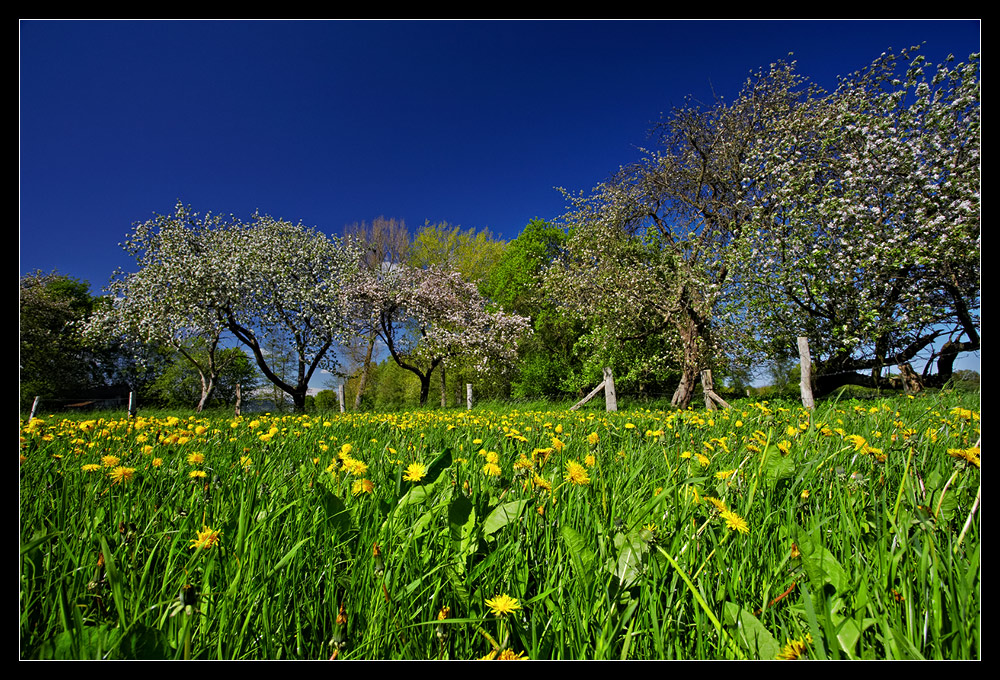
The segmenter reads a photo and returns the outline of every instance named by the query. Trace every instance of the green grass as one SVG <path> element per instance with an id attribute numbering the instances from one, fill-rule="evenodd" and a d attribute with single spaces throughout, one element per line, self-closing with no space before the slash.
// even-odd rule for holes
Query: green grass
<path id="1" fill-rule="evenodd" d="M 952 455 L 979 445 L 978 395 L 941 392 L 917 397 L 823 403 L 810 415 L 793 403 L 738 403 L 725 412 L 636 409 L 614 413 L 514 407 L 362 414 L 242 417 L 112 416 L 21 422 L 20 505 L 20 645 L 22 658 L 330 659 L 476 659 L 502 650 L 533 659 L 773 659 L 795 640 L 804 657 L 840 659 L 980 659 L 980 550 L 978 449 L 968 454 L 976 463 Z M 518 609 L 498 618 L 485 602 L 502 593 L 518 600 Z M 589 483 L 566 480 L 569 461 L 585 464 Z M 207 549 L 191 547 L 204 527 L 221 533 Z M 403 478 L 413 461 L 429 471 L 418 483 Z M 114 467 L 134 469 L 130 480 L 114 483 Z M 483 473 L 493 451 L 501 476 Z M 119 457 L 117 465 L 103 467 L 103 456 Z"/>

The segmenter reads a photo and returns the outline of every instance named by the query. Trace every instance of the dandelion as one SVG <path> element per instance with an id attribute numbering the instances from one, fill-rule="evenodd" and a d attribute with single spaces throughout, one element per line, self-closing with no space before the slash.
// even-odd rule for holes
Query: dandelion
<path id="1" fill-rule="evenodd" d="M 812 642 L 811 636 L 807 634 L 804 639 L 796 639 L 788 642 L 776 658 L 780 660 L 796 660 L 804 656 L 807 650 L 807 644 Z"/>
<path id="2" fill-rule="evenodd" d="M 200 452 L 196 452 L 188 455 L 186 459 L 188 464 L 194 465 L 203 463 L 205 459 L 204 455 Z"/>
<path id="3" fill-rule="evenodd" d="M 566 470 L 565 479 L 571 482 L 575 485 L 587 485 L 591 481 L 584 466 L 575 461 L 570 461 L 566 463 Z"/>
<path id="4" fill-rule="evenodd" d="M 546 479 L 536 474 L 533 479 L 533 483 L 536 488 L 540 488 L 544 491 L 551 491 L 552 487 L 550 482 Z"/>
<path id="5" fill-rule="evenodd" d="M 587 436 L 587 440 L 590 445 L 596 445 L 599 440 L 599 435 L 595 432 L 593 432 Z"/>
<path id="6" fill-rule="evenodd" d="M 98 470 L 102 467 L 97 464 L 84 464 L 81 469 L 85 472 L 93 472 Z"/>
<path id="7" fill-rule="evenodd" d="M 251 469 L 253 465 L 253 461 L 251 457 L 247 456 L 241 456 L 240 460 L 240 464 L 242 468 L 246 471 Z"/>
<path id="8" fill-rule="evenodd" d="M 729 510 L 721 511 L 721 516 L 729 529 L 744 534 L 749 534 L 749 527 L 746 521 L 741 517 L 735 513 Z"/>
<path id="9" fill-rule="evenodd" d="M 111 455 L 106 455 L 101 458 L 101 462 L 102 466 L 107 467 L 113 468 L 118 466 L 120 461 L 118 457 Z"/>
<path id="10" fill-rule="evenodd" d="M 715 473 L 715 478 L 720 480 L 727 479 L 733 475 L 737 472 L 736 469 L 721 471 Z"/>
<path id="11" fill-rule="evenodd" d="M 374 489 L 374 485 L 369 479 L 361 479 L 355 481 L 352 485 L 352 495 L 357 496 L 363 494 L 371 494 Z"/>
<path id="12" fill-rule="evenodd" d="M 948 449 L 947 451 L 948 455 L 960 460 L 964 460 L 967 465 L 971 465 L 981 469 L 980 460 L 980 447 L 971 447 L 966 449 Z"/>
<path id="13" fill-rule="evenodd" d="M 593 454 L 589 454 L 584 458 L 584 463 L 588 468 L 593 467 L 596 463 L 596 459 Z"/>
<path id="14" fill-rule="evenodd" d="M 202 470 L 194 470 L 189 473 L 189 478 L 194 479 L 199 479 L 207 477 L 207 473 Z"/>
<path id="15" fill-rule="evenodd" d="M 496 463 L 492 462 L 487 462 L 482 469 L 483 473 L 491 477 L 499 477 L 502 472 L 501 468 Z"/>
<path id="16" fill-rule="evenodd" d="M 206 549 L 214 547 L 220 543 L 221 530 L 214 530 L 207 526 L 203 526 L 202 530 L 197 532 L 197 538 L 192 540 L 189 547 L 193 549 Z"/>
<path id="17" fill-rule="evenodd" d="M 717 498 L 706 496 L 703 499 L 713 505 L 715 509 L 719 512 L 727 512 L 728 508 L 725 503 L 725 502 Z"/>
<path id="18" fill-rule="evenodd" d="M 501 594 L 485 601 L 486 605 L 495 616 L 499 617 L 508 615 L 521 608 L 517 600 L 505 594 Z"/>
<path id="19" fill-rule="evenodd" d="M 418 462 L 414 462 L 409 465 L 404 476 L 404 480 L 414 483 L 421 481 L 426 476 L 427 472 L 426 466 Z"/>
<path id="20" fill-rule="evenodd" d="M 122 466 L 118 466 L 113 469 L 109 476 L 114 484 L 122 483 L 126 483 L 132 480 L 135 472 L 135 468 L 126 467 Z"/>

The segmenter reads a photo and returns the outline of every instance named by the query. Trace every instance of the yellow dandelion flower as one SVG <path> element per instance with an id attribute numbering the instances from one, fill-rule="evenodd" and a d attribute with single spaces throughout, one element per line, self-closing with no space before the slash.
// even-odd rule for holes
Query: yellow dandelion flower
<path id="1" fill-rule="evenodd" d="M 592 454 L 588 454 L 584 460 L 584 464 L 588 467 L 593 467 L 596 463 L 596 457 Z"/>
<path id="2" fill-rule="evenodd" d="M 189 547 L 193 549 L 206 549 L 214 547 L 220 543 L 221 534 L 221 530 L 214 530 L 207 526 L 203 526 L 202 530 L 197 532 L 197 538 L 192 540 Z"/>
<path id="3" fill-rule="evenodd" d="M 726 506 L 725 502 L 717 498 L 706 496 L 703 499 L 713 505 L 717 511 L 722 512 L 728 511 L 728 507 Z"/>
<path id="4" fill-rule="evenodd" d="M 118 466 L 120 461 L 118 457 L 111 455 L 106 455 L 101 458 L 101 462 L 102 466 L 107 467 L 113 468 Z"/>
<path id="5" fill-rule="evenodd" d="M 807 648 L 807 644 L 812 642 L 811 636 L 807 634 L 804 639 L 797 639 L 789 641 L 777 656 L 777 660 L 796 660 L 806 655 Z"/>
<path id="6" fill-rule="evenodd" d="M 445 620 L 449 617 L 450 613 L 450 607 L 445 606 L 440 609 L 440 610 L 436 619 L 440 621 Z"/>
<path id="7" fill-rule="evenodd" d="M 715 478 L 722 480 L 723 479 L 727 479 L 733 475 L 737 472 L 736 468 L 731 470 L 720 471 L 715 474 Z"/>
<path id="8" fill-rule="evenodd" d="M 204 462 L 205 458 L 203 454 L 199 452 L 195 452 L 188 455 L 186 459 L 188 464 L 200 464 Z"/>
<path id="9" fill-rule="evenodd" d="M 108 474 L 114 484 L 131 482 L 134 477 L 135 468 L 133 468 L 122 466 L 117 466 Z"/>
<path id="10" fill-rule="evenodd" d="M 545 491 L 551 491 L 551 483 L 546 479 L 536 474 L 533 479 L 533 483 L 534 487 L 539 488 Z"/>
<path id="11" fill-rule="evenodd" d="M 415 483 L 421 481 L 426 475 L 427 471 L 426 466 L 419 462 L 415 462 L 410 464 L 407 468 L 404 478 L 407 481 Z"/>
<path id="12" fill-rule="evenodd" d="M 595 432 L 593 432 L 587 436 L 587 440 L 590 445 L 596 445 L 599 440 L 599 435 Z"/>
<path id="13" fill-rule="evenodd" d="M 516 653 L 512 650 L 508 649 L 504 649 L 496 658 L 496 660 L 526 660 L 530 659 L 527 657 L 525 652 Z"/>
<path id="14" fill-rule="evenodd" d="M 552 449 L 558 453 L 562 451 L 565 445 L 562 441 L 554 437 L 552 439 Z"/>
<path id="15" fill-rule="evenodd" d="M 194 479 L 207 478 L 207 473 L 202 470 L 194 470 L 189 473 L 189 478 Z"/>
<path id="16" fill-rule="evenodd" d="M 749 534 L 749 527 L 746 521 L 741 517 L 735 513 L 729 510 L 721 511 L 721 516 L 729 529 L 744 534 Z"/>
<path id="17" fill-rule="evenodd" d="M 363 494 L 371 494 L 374 489 L 374 485 L 369 479 L 361 479 L 355 481 L 352 485 L 352 494 L 356 496 Z"/>
<path id="18" fill-rule="evenodd" d="M 162 466 L 163 460 L 162 458 L 154 458 L 151 463 L 153 467 L 158 467 Z"/>
<path id="19" fill-rule="evenodd" d="M 591 481 L 584 466 L 575 461 L 568 461 L 566 464 L 566 470 L 565 479 L 571 482 L 575 485 L 588 485 Z"/>
<path id="20" fill-rule="evenodd" d="M 709 465 L 711 461 L 709 457 L 703 454 L 699 453 L 695 455 L 698 461 L 703 467 Z"/>
<path id="21" fill-rule="evenodd" d="M 101 466 L 97 464 L 84 464 L 81 469 L 85 472 L 93 472 L 101 469 Z"/>
<path id="22" fill-rule="evenodd" d="M 501 594 L 485 601 L 486 605 L 494 615 L 498 617 L 508 615 L 521 608 L 517 600 L 505 594 Z"/>
<path id="23" fill-rule="evenodd" d="M 483 473 L 491 477 L 497 477 L 501 475 L 502 471 L 500 467 L 495 463 L 491 462 L 487 462 L 482 469 Z"/>

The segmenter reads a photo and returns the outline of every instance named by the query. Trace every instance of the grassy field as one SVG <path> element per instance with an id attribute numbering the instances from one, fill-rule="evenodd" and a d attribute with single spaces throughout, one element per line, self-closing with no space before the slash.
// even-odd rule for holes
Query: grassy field
<path id="1" fill-rule="evenodd" d="M 793 403 L 744 402 L 727 411 L 632 410 L 617 412 L 494 408 L 307 416 L 199 417 L 160 416 L 67 418 L 47 416 L 20 425 L 20 648 L 22 658 L 317 659 L 979 659 L 981 650 L 979 395 L 938 392 L 913 397 L 821 403 L 812 414 Z"/>

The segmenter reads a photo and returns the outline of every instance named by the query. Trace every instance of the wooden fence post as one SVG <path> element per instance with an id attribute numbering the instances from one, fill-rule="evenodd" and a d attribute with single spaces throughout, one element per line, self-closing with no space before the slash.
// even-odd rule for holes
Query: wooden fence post
<path id="1" fill-rule="evenodd" d="M 33 401 L 33 404 L 31 408 L 29 419 L 29 423 L 34 419 L 40 402 L 40 396 L 36 396 Z"/>
<path id="2" fill-rule="evenodd" d="M 133 390 L 129 393 L 128 412 L 128 416 L 134 418 L 137 414 L 136 394 Z"/>
<path id="3" fill-rule="evenodd" d="M 339 403 L 339 409 L 341 413 L 345 413 L 345 393 L 344 384 L 340 383 L 337 387 L 337 391 Z"/>
<path id="4" fill-rule="evenodd" d="M 466 390 L 467 398 L 466 396 L 467 406 L 467 410 L 471 410 L 473 405 L 473 391 L 471 383 L 466 383 Z"/>
<path id="5" fill-rule="evenodd" d="M 800 389 L 803 406 L 808 410 L 814 409 L 814 401 L 811 384 L 811 359 L 807 337 L 797 337 L 797 342 L 800 359 L 801 372 Z"/>
<path id="6" fill-rule="evenodd" d="M 239 417 L 241 414 L 241 384 L 237 382 L 235 392 L 235 400 L 234 417 Z"/>
<path id="7" fill-rule="evenodd" d="M 617 411 L 617 398 L 614 380 L 611 368 L 605 367 L 603 370 L 604 379 L 603 383 L 606 401 L 606 409 L 608 412 Z"/>
<path id="8" fill-rule="evenodd" d="M 720 396 L 714 390 L 714 382 L 711 374 L 711 370 L 706 369 L 701 372 L 701 380 L 703 388 L 705 404 L 707 410 L 717 410 L 716 402 L 724 408 L 730 408 L 730 405 Z"/>

